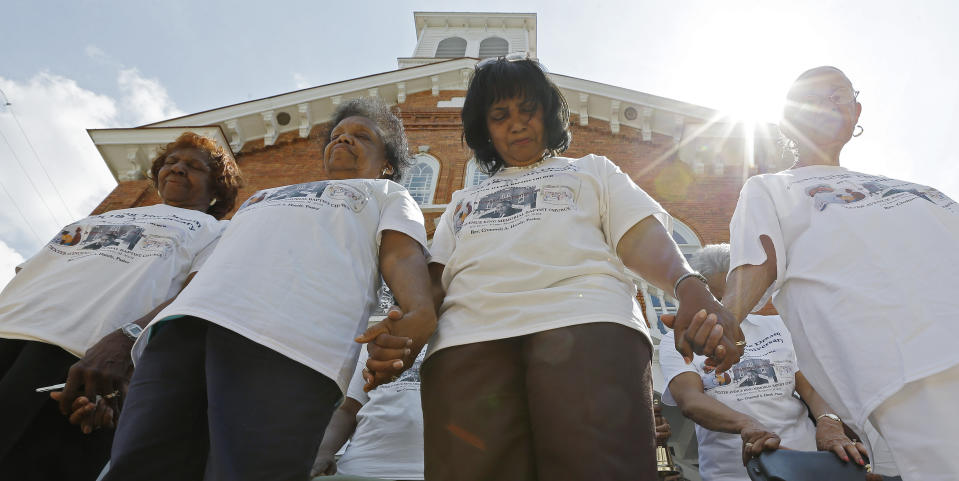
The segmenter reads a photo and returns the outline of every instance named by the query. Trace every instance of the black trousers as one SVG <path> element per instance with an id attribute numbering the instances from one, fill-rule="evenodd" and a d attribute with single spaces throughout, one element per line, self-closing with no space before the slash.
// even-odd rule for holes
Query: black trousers
<path id="1" fill-rule="evenodd" d="M 113 430 L 99 430 L 85 436 L 77 426 L 69 424 L 68 419 L 59 412 L 58 403 L 49 398 L 49 393 L 36 393 L 35 388 L 65 382 L 70 365 L 78 361 L 77 357 L 54 345 L 41 342 L 10 339 L 0 339 L 0 480 L 32 481 L 37 480 L 95 480 L 109 456 Z"/>
<path id="2" fill-rule="evenodd" d="M 194 317 L 185 317 L 166 322 L 150 340 L 133 376 L 114 440 L 111 467 L 105 480 L 256 480 L 271 481 L 307 479 L 326 426 L 341 395 L 338 385 L 325 376 L 274 351 L 222 327 Z"/>

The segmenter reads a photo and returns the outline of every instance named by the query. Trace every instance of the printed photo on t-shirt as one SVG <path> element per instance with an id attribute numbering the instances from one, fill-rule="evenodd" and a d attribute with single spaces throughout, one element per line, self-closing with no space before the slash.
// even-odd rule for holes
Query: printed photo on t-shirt
<path id="1" fill-rule="evenodd" d="M 756 386 L 778 382 L 774 366 L 771 361 L 766 359 L 746 359 L 737 364 L 732 367 L 733 378 L 737 385 L 741 387 Z"/>
<path id="2" fill-rule="evenodd" d="M 528 209 L 536 207 L 536 199 L 538 191 L 535 186 L 516 186 L 498 190 L 482 197 L 479 202 L 477 208 L 477 215 L 481 218 L 504 218 L 511 217 Z"/>
<path id="3" fill-rule="evenodd" d="M 66 256 L 69 262 L 92 256 L 111 259 L 121 263 L 129 263 L 137 259 L 151 257 L 166 257 L 173 253 L 175 246 L 183 242 L 188 231 L 196 231 L 202 226 L 198 221 L 173 214 L 161 215 L 139 212 L 121 212 L 108 213 L 90 217 L 79 223 L 69 225 L 57 234 L 47 245 L 47 249 L 58 255 Z"/>
<path id="4" fill-rule="evenodd" d="M 715 368 L 705 357 L 697 356 L 696 366 L 704 386 L 704 392 L 713 397 L 724 402 L 738 402 L 752 399 L 791 396 L 794 389 L 794 375 L 796 368 L 793 351 L 787 347 L 783 333 L 778 330 L 774 330 L 759 338 L 746 337 L 748 342 L 742 360 L 723 373 L 716 375 Z"/>
<path id="5" fill-rule="evenodd" d="M 453 211 L 452 228 L 458 236 L 465 226 L 470 226 L 469 234 L 508 230 L 523 224 L 543 219 L 544 215 L 561 214 L 575 209 L 580 180 L 574 173 L 578 168 L 571 164 L 561 167 L 547 168 L 514 178 L 491 178 L 476 188 L 466 191 L 463 198 L 458 201 Z"/>
<path id="6" fill-rule="evenodd" d="M 316 181 L 305 183 L 274 188 L 256 192 L 240 206 L 237 213 L 245 212 L 254 207 L 279 206 L 312 208 L 316 209 L 326 207 L 345 207 L 355 212 L 361 212 L 369 200 L 370 194 L 347 182 L 325 181 Z"/>
<path id="7" fill-rule="evenodd" d="M 954 212 L 959 212 L 956 202 L 941 192 L 931 187 L 884 177 L 850 172 L 825 176 L 810 177 L 794 182 L 802 186 L 806 195 L 813 199 L 814 210 L 822 212 L 834 204 L 846 208 L 857 208 L 879 206 L 885 209 L 891 209 L 916 200 L 922 200 Z"/>
<path id="8" fill-rule="evenodd" d="M 105 247 L 116 246 L 129 250 L 133 249 L 143 236 L 143 228 L 135 225 L 94 225 L 80 244 L 81 249 L 90 249 L 97 250 Z"/>

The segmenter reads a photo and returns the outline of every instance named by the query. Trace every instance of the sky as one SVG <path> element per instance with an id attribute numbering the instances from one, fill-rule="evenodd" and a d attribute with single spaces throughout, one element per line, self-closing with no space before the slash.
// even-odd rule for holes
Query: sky
<path id="1" fill-rule="evenodd" d="M 747 119 L 777 121 L 785 91 L 798 74 L 810 67 L 831 64 L 844 70 L 861 94 L 863 135 L 851 141 L 840 158 L 845 167 L 935 186 L 954 199 L 959 198 L 959 149 L 952 140 L 959 118 L 959 28 L 959 4 L 946 0 L 904 2 L 883 0 L 725 1 L 708 0 L 567 2 L 555 1 L 370 1 L 353 3 L 277 0 L 273 2 L 181 0 L 146 1 L 66 0 L 45 2 L 5 2 L 0 9 L 0 91 L 0 175 L 0 287 L 13 275 L 13 267 L 32 255 L 63 226 L 88 214 L 116 185 L 85 130 L 90 128 L 131 127 L 180 115 L 395 69 L 397 57 L 411 56 L 416 43 L 413 11 L 480 11 L 537 13 L 537 56 L 552 71 L 717 109 Z"/>

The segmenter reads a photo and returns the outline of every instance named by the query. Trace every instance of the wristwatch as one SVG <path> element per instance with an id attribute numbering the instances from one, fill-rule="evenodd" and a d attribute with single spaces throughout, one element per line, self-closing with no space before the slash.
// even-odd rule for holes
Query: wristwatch
<path id="1" fill-rule="evenodd" d="M 135 323 L 131 322 L 119 328 L 119 330 L 128 337 L 133 340 L 137 340 L 139 336 L 143 331 L 142 327 Z"/>
<path id="2" fill-rule="evenodd" d="M 832 413 L 825 413 L 816 417 L 816 421 L 818 422 L 821 418 L 825 417 L 831 419 L 840 423 L 842 423 L 842 422 L 841 418 L 837 415 Z"/>

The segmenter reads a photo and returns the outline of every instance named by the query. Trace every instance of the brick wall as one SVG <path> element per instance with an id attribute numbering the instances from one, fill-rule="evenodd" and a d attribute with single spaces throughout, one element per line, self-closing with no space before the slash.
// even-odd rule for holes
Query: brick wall
<path id="1" fill-rule="evenodd" d="M 611 134 L 608 123 L 591 117 L 588 126 L 579 126 L 575 114 L 572 120 L 572 144 L 565 156 L 577 157 L 590 153 L 605 155 L 627 172 L 642 188 L 663 204 L 672 215 L 692 228 L 703 243 L 728 242 L 728 225 L 743 181 L 741 166 L 726 166 L 725 175 L 695 175 L 689 166 L 675 158 L 672 137 L 653 133 L 651 142 L 642 142 L 640 131 L 621 125 L 619 134 Z M 409 95 L 404 103 L 397 106 L 397 111 L 404 122 L 412 151 L 416 153 L 420 146 L 429 146 L 428 153 L 439 160 L 441 169 L 434 198 L 436 204 L 448 203 L 452 192 L 463 187 L 466 165 L 472 155 L 461 140 L 461 125 L 458 108 L 436 108 L 437 102 L 464 96 L 466 91 L 442 91 L 438 97 L 424 92 Z M 326 178 L 322 165 L 323 140 L 328 126 L 323 124 L 314 127 L 307 139 L 301 139 L 296 131 L 281 134 L 273 146 L 264 147 L 262 140 L 247 142 L 236 157 L 246 180 L 246 185 L 238 196 L 237 206 L 256 190 Z M 154 204 L 160 201 L 149 180 L 121 182 L 93 213 L 129 207 Z M 433 221 L 439 214 L 430 212 L 426 215 L 428 232 L 433 233 Z"/>

